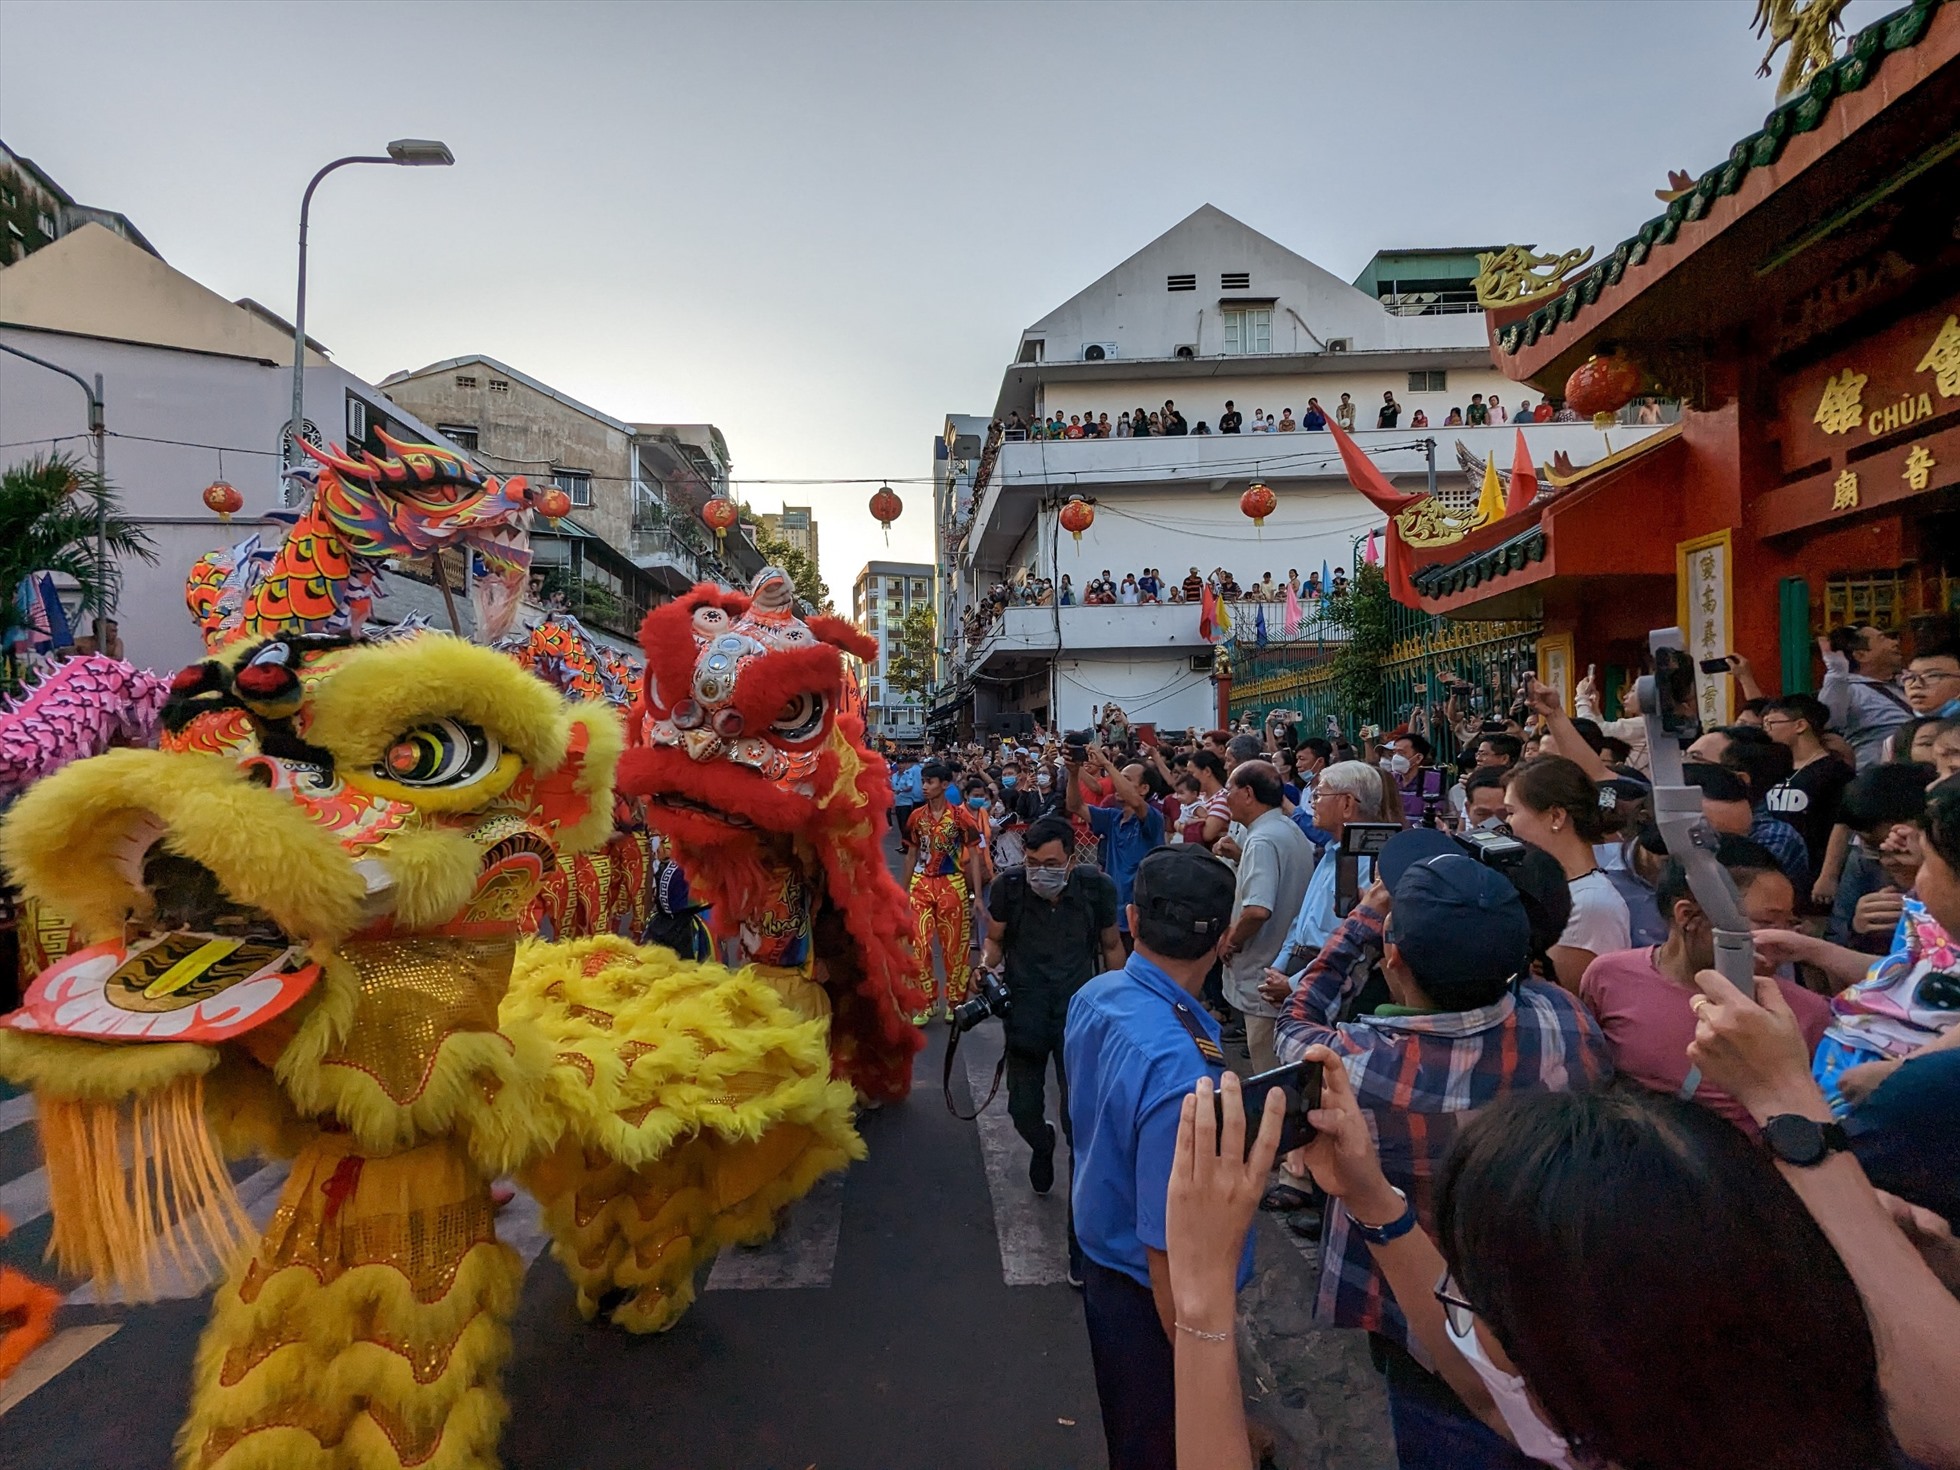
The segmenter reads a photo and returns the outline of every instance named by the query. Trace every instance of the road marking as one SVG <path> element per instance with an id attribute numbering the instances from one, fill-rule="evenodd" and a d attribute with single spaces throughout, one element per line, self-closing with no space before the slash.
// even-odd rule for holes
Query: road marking
<path id="1" fill-rule="evenodd" d="M 152 1294 L 134 1305 L 195 1298 L 216 1285 L 219 1277 L 195 1252 L 186 1252 L 182 1265 L 164 1248 L 155 1253 Z M 240 1203 L 255 1227 L 262 1232 L 276 1209 L 283 1186 L 290 1173 L 290 1162 L 281 1160 L 265 1166 L 237 1183 L 236 1188 Z M 118 1287 L 99 1293 L 92 1281 L 77 1288 L 65 1297 L 65 1305 L 131 1305 Z"/>
<path id="2" fill-rule="evenodd" d="M 837 1173 L 826 1176 L 784 1214 L 774 1237 L 753 1247 L 733 1247 L 718 1254 L 706 1284 L 706 1290 L 760 1290 L 828 1287 L 831 1283 L 841 1231 L 844 1175 Z"/>
<path id="3" fill-rule="evenodd" d="M 1026 1179 L 1030 1150 L 1014 1128 L 1005 1108 L 1005 1088 L 1001 1096 L 976 1120 L 992 1204 L 1005 1284 L 1012 1286 L 1066 1283 L 1068 1262 L 1066 1222 L 1070 1154 L 1057 1124 L 1056 1187 L 1046 1196 L 1036 1195 Z M 987 1096 L 1004 1042 L 998 1023 L 990 1021 L 963 1037 L 964 1065 L 973 1104 Z M 1051 1089 L 1051 1101 L 1060 1102 Z"/>
<path id="4" fill-rule="evenodd" d="M 120 1323 L 103 1323 L 69 1328 L 57 1333 L 23 1361 L 18 1368 L 0 1387 L 0 1417 L 4 1415 L 39 1388 L 70 1367 L 120 1329 Z"/>
<path id="5" fill-rule="evenodd" d="M 541 1205 L 526 1191 L 518 1187 L 515 1197 L 496 1214 L 496 1231 L 498 1239 L 515 1250 L 528 1268 L 550 1243 L 550 1234 L 543 1221 Z"/>
<path id="6" fill-rule="evenodd" d="M 49 1183 L 45 1167 L 38 1167 L 0 1185 L 0 1214 L 4 1214 L 17 1230 L 49 1213 L 50 1205 Z"/>
<path id="7" fill-rule="evenodd" d="M 30 1093 L 0 1101 L 0 1134 L 9 1131 L 35 1119 L 37 1112 L 34 1096 Z"/>

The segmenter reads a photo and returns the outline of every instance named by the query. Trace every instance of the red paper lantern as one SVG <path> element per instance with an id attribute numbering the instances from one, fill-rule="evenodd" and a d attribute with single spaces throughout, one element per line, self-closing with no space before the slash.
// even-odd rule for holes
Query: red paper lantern
<path id="1" fill-rule="evenodd" d="M 881 487 L 871 498 L 869 504 L 870 513 L 880 524 L 888 532 L 892 522 L 899 518 L 903 509 L 902 499 L 887 485 Z"/>
<path id="2" fill-rule="evenodd" d="M 701 518 L 714 532 L 718 543 L 723 541 L 728 530 L 736 524 L 740 517 L 739 508 L 731 501 L 722 497 L 715 497 L 707 502 L 702 509 Z"/>
<path id="3" fill-rule="evenodd" d="M 537 500 L 537 509 L 540 514 L 549 519 L 559 519 L 569 514 L 572 504 L 569 494 L 561 488 L 555 486 L 544 491 Z"/>
<path id="4" fill-rule="evenodd" d="M 1566 403 L 1577 413 L 1590 415 L 1595 428 L 1602 430 L 1612 427 L 1617 412 L 1629 402 L 1639 390 L 1641 378 L 1639 368 L 1614 351 L 1603 357 L 1592 355 L 1568 377 L 1565 390 Z"/>
<path id="5" fill-rule="evenodd" d="M 1095 519 L 1095 509 L 1079 495 L 1073 495 L 1059 512 L 1060 525 L 1071 533 L 1075 541 L 1079 543 L 1083 532 L 1091 526 Z"/>
<path id="6" fill-rule="evenodd" d="M 1241 496 L 1239 504 L 1242 513 L 1253 520 L 1255 527 L 1262 527 L 1265 518 L 1276 510 L 1277 500 L 1275 492 L 1263 482 L 1254 482 Z"/>
<path id="7" fill-rule="evenodd" d="M 242 508 L 243 496 L 229 483 L 220 479 L 213 481 L 202 493 L 202 502 L 222 520 L 228 522 L 232 514 Z"/>

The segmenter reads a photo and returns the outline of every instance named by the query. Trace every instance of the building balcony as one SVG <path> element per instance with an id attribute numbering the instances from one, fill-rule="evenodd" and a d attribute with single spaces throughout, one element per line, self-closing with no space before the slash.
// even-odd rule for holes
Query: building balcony
<path id="1" fill-rule="evenodd" d="M 1124 652 L 1134 655 L 1158 651 L 1176 654 L 1208 654 L 1212 644 L 1200 634 L 1201 607 L 1191 603 L 1163 603 L 1146 605 L 1052 606 L 1008 606 L 965 651 L 965 671 L 1007 677 L 1044 665 L 1058 654 Z M 1288 633 L 1283 603 L 1237 602 L 1228 605 L 1234 639 L 1243 646 L 1257 646 L 1261 641 L 1258 630 L 1263 617 L 1266 645 L 1329 646 L 1345 642 L 1347 633 L 1322 616 L 1319 603 L 1305 603 L 1297 626 Z"/>
<path id="2" fill-rule="evenodd" d="M 965 553 L 981 566 L 997 566 L 1025 534 L 1044 499 L 1056 495 L 1196 489 L 1237 492 L 1257 478 L 1284 494 L 1287 488 L 1322 488 L 1347 482 L 1337 447 L 1329 433 L 1300 431 L 1294 433 L 1002 442 L 965 542 Z M 1480 460 L 1496 454 L 1501 475 L 1508 473 L 1520 427 L 1534 463 L 1545 464 L 1562 455 L 1577 469 L 1660 432 L 1660 425 L 1617 425 L 1602 432 L 1582 422 L 1358 431 L 1353 439 L 1400 489 L 1413 492 L 1426 486 L 1433 440 L 1437 480 L 1444 488 L 1461 487 L 1464 455 Z"/>

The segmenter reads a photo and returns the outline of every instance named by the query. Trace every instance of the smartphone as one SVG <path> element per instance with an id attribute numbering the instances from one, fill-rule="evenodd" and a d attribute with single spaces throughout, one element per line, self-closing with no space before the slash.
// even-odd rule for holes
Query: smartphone
<path id="1" fill-rule="evenodd" d="M 1480 729 L 1482 733 L 1503 733 L 1507 728 L 1507 722 L 1500 718 L 1487 718 L 1481 722 Z"/>
<path id="2" fill-rule="evenodd" d="M 1728 674 L 1731 670 L 1731 665 L 1726 657 L 1711 658 L 1698 661 L 1698 669 L 1704 674 L 1713 675 Z"/>
<path id="3" fill-rule="evenodd" d="M 1311 1141 L 1317 1134 L 1306 1114 L 1321 1105 L 1322 1085 L 1321 1064 L 1311 1061 L 1301 1061 L 1244 1079 L 1242 1083 L 1242 1097 L 1246 1126 L 1244 1157 L 1249 1158 L 1270 1091 L 1280 1090 L 1286 1098 L 1279 1152 L 1284 1154 Z M 1222 1141 L 1223 1131 L 1222 1095 L 1214 1093 L 1217 1129 L 1216 1138 Z"/>
<path id="4" fill-rule="evenodd" d="M 1658 647 L 1653 650 L 1655 672 L 1654 676 L 1659 706 L 1658 712 L 1664 732 L 1686 744 L 1700 737 L 1701 727 L 1697 697 L 1694 660 L 1681 648 Z M 1721 667 L 1727 671 L 1725 659 Z"/>

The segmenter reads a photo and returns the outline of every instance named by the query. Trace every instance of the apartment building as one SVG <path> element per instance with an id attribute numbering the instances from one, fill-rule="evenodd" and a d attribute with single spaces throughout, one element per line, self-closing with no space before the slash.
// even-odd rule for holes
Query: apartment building
<path id="1" fill-rule="evenodd" d="M 931 564 L 872 560 L 859 571 L 852 588 L 852 622 L 878 640 L 877 656 L 869 662 L 852 661 L 866 700 L 868 732 L 897 740 L 914 740 L 923 736 L 929 692 L 900 691 L 891 687 L 889 676 L 900 626 L 907 614 L 917 607 L 933 608 L 935 569 Z"/>
<path id="2" fill-rule="evenodd" d="M 768 538 L 780 541 L 805 555 L 813 565 L 820 565 L 820 545 L 819 528 L 812 507 L 786 505 L 778 512 L 762 512 L 758 518 L 762 534 Z"/>
<path id="3" fill-rule="evenodd" d="M 1112 700 L 1135 722 L 1205 726 L 1215 719 L 1214 657 L 1195 606 L 1080 606 L 1089 581 L 1157 569 L 1169 583 L 1223 568 L 1241 584 L 1353 565 L 1380 516 L 1349 486 L 1328 433 L 1219 433 L 1228 401 L 1250 431 L 1258 412 L 1300 423 L 1313 400 L 1331 417 L 1346 395 L 1362 447 L 1402 489 L 1438 488 L 1468 497 L 1461 466 L 1496 453 L 1509 466 L 1515 426 L 1445 427 L 1451 408 L 1467 409 L 1474 393 L 1516 408 L 1520 390 L 1493 367 L 1483 314 L 1465 293 L 1475 249 L 1382 252 L 1354 285 L 1207 204 L 1024 330 L 1012 351 L 968 486 L 936 504 L 940 550 L 949 571 L 942 615 L 951 651 L 936 725 L 961 717 L 982 728 L 1004 713 L 1023 712 L 1056 727 L 1081 725 Z M 1184 435 L 1053 441 L 1017 433 L 1015 422 L 1160 413 L 1172 402 L 1192 430 Z M 1545 423 L 1527 430 L 1529 453 L 1541 463 L 1561 452 L 1580 467 L 1654 430 L 1616 427 L 1609 438 L 1587 424 Z M 1030 580 L 1068 581 L 1077 606 L 1024 606 L 1011 593 Z M 1257 528 L 1238 511 L 1239 496 L 1256 480 L 1278 494 L 1278 509 Z M 1095 523 L 1077 539 L 1058 530 L 1058 509 L 1078 493 L 1094 503 Z M 986 607 L 989 591 L 1004 583 L 1009 604 L 996 614 Z M 1387 398 L 1398 406 L 1394 428 L 1376 427 Z M 1285 637 L 1276 616 L 1264 636 Z"/>

